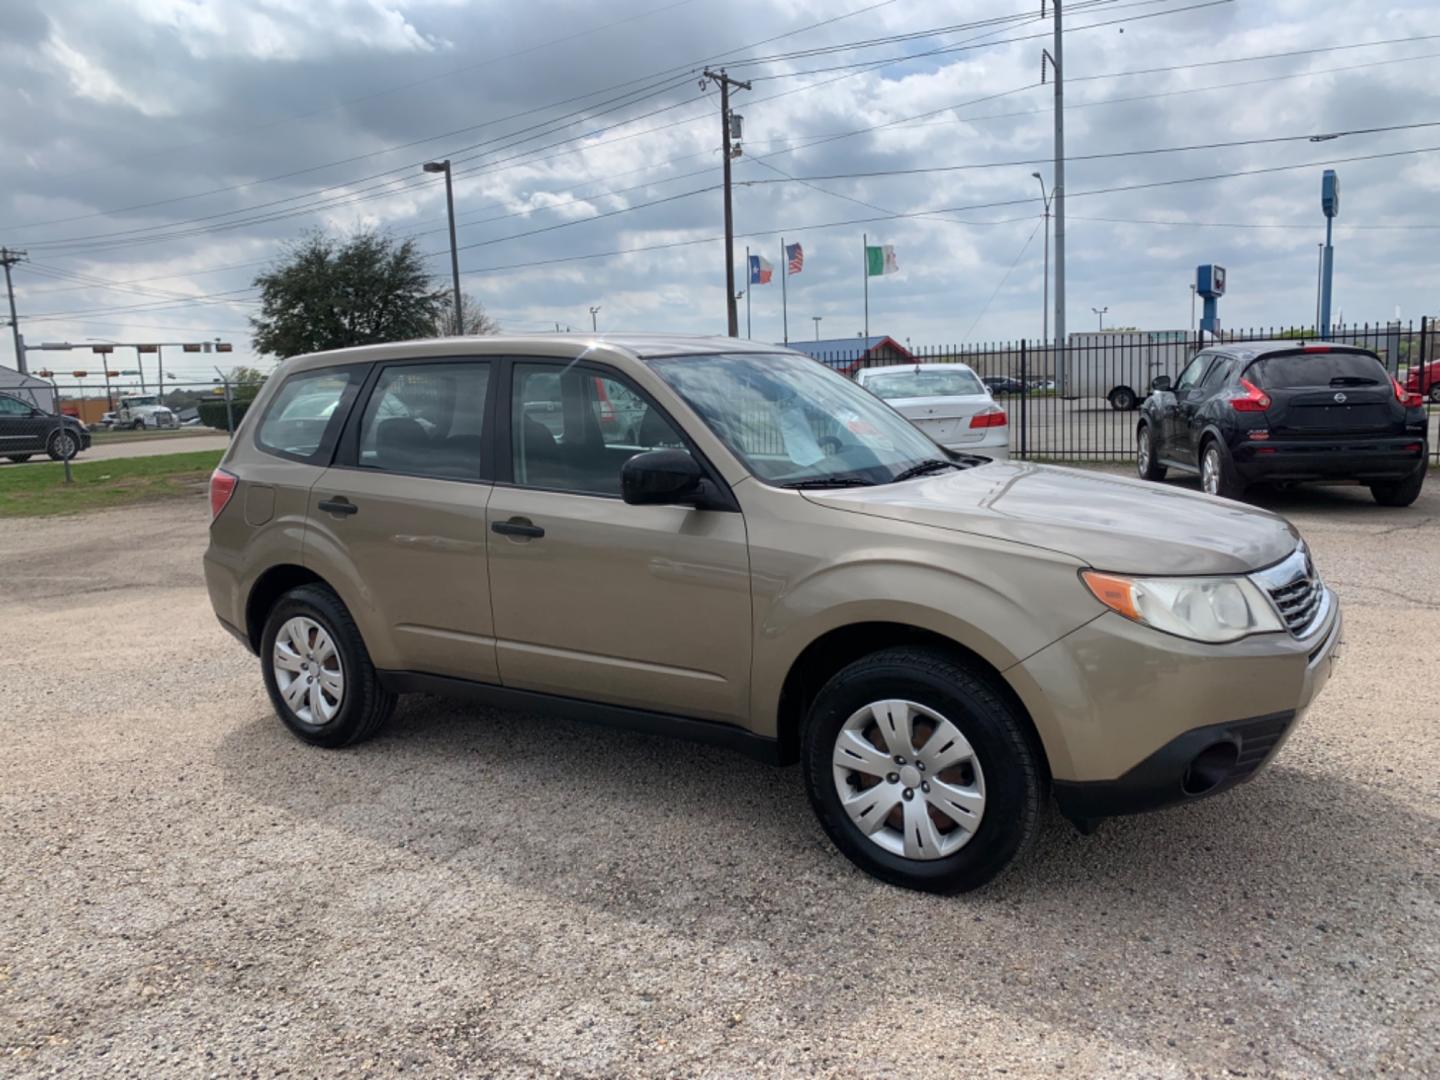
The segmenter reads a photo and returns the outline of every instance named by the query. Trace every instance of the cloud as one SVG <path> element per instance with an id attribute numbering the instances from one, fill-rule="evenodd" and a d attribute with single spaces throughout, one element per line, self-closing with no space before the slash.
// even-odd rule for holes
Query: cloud
<path id="1" fill-rule="evenodd" d="M 780 236 L 805 243 L 806 271 L 788 282 L 791 332 L 849 336 L 863 327 L 862 235 L 897 247 L 902 273 L 870 282 L 870 328 L 921 344 L 1040 335 L 1044 239 L 1035 170 L 1052 183 L 1050 88 L 1037 85 L 1043 37 L 1050 25 L 1034 20 L 878 47 L 748 65 L 740 61 L 1016 12 L 1015 0 L 888 5 L 811 30 L 801 28 L 836 16 L 834 5 L 737 0 L 729 5 L 627 0 L 604 6 L 537 0 L 523 5 L 446 0 L 10 1 L 0 8 L 0 53 L 12 74 L 0 125 L 0 243 L 30 249 L 32 263 L 16 270 L 23 327 L 32 338 L 221 333 L 248 348 L 246 293 L 255 272 L 307 228 L 373 225 L 415 238 L 442 278 L 449 268 L 443 183 L 417 168 L 427 158 L 452 158 L 465 283 L 509 329 L 586 325 L 594 303 L 608 329 L 717 332 L 725 317 L 720 202 L 720 175 L 718 102 L 689 69 L 722 57 L 734 76 L 754 80 L 733 102 L 745 118 L 744 153 L 734 164 L 737 267 L 748 244 L 778 266 Z M 1363 4 L 1258 0 L 1155 18 L 1137 16 L 1185 2 L 1072 12 L 1066 48 L 1069 327 L 1090 327 L 1090 306 L 1110 306 L 1109 320 L 1158 328 L 1189 326 L 1189 283 L 1199 262 L 1219 261 L 1231 270 L 1222 316 L 1228 326 L 1292 323 L 1312 316 L 1321 161 L 1440 144 L 1440 129 L 1126 157 L 1093 155 L 1436 120 L 1440 92 L 1427 77 L 1440 41 L 1222 64 L 1213 61 L 1427 33 L 1426 0 L 1394 0 L 1382 25 Z M 1431 313 L 1431 251 L 1440 154 L 1338 164 L 1346 193 L 1337 235 L 1336 305 L 1359 320 Z M 782 338 L 779 279 L 749 295 L 755 337 Z M 956 44 L 986 33 L 987 46 L 878 67 L 797 73 Z M 800 178 L 992 162 L 991 168 L 794 182 L 774 170 Z M 1307 168 L 1163 186 L 1134 186 L 1299 163 Z M 174 294 L 208 299 L 170 308 Z"/>

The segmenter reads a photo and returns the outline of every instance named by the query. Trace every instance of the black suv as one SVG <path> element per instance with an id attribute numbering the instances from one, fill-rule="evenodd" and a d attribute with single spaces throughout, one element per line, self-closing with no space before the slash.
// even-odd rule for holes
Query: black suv
<path id="1" fill-rule="evenodd" d="M 27 461 L 34 453 L 45 452 L 55 461 L 74 456 L 91 445 L 91 436 L 75 418 L 48 413 L 15 396 L 0 393 L 0 456 L 17 463 Z"/>
<path id="2" fill-rule="evenodd" d="M 1167 375 L 1155 378 L 1138 425 L 1138 472 L 1143 479 L 1162 480 L 1170 467 L 1200 474 L 1205 492 L 1238 499 L 1249 484 L 1263 482 L 1349 481 L 1369 486 L 1376 501 L 1385 506 L 1409 506 L 1418 497 L 1426 472 L 1427 418 L 1422 397 L 1407 392 L 1387 371 L 1374 352 L 1336 344 L 1277 341 L 1215 346 L 1197 354 L 1173 383 Z"/>

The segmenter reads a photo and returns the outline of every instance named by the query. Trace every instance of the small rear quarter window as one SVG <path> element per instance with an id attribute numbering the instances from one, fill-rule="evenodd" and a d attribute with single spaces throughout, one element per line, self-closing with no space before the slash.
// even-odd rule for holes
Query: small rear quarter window
<path id="1" fill-rule="evenodd" d="M 331 452 L 355 392 L 359 377 L 355 368 L 323 369 L 299 373 L 287 379 L 270 402 L 256 434 L 256 444 L 262 450 L 306 462 L 319 462 Z"/>

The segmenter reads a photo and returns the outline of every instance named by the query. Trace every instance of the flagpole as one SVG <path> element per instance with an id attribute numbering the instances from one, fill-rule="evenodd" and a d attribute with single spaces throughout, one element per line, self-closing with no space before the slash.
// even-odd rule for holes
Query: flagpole
<path id="1" fill-rule="evenodd" d="M 781 241 L 781 257 L 780 264 L 782 272 L 782 314 L 783 342 L 788 344 L 788 313 L 787 290 L 788 264 L 786 257 L 785 242 L 782 234 Z"/>
<path id="2" fill-rule="evenodd" d="M 755 274 L 751 271 L 751 258 L 749 246 L 746 247 L 746 261 L 747 287 L 746 294 L 747 316 L 747 340 L 751 338 L 751 291 L 753 290 Z"/>
<path id="3" fill-rule="evenodd" d="M 869 335 L 868 312 L 868 235 L 862 232 L 862 268 L 864 284 L 864 322 L 865 336 L 868 341 Z"/>

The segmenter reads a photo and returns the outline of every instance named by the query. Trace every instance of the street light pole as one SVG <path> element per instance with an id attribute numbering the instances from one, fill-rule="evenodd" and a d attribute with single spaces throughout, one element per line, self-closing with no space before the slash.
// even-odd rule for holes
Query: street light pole
<path id="1" fill-rule="evenodd" d="M 1049 254 L 1050 230 L 1050 198 L 1047 194 L 1041 174 L 1037 171 L 1031 174 L 1040 184 L 1045 219 L 1043 297 L 1042 304 L 1043 320 L 1042 343 L 1048 349 L 1049 327 Z"/>
<path id="2" fill-rule="evenodd" d="M 598 323 L 597 318 L 598 312 L 602 308 L 598 305 L 589 307 L 589 312 L 592 318 L 592 332 L 598 333 Z"/>
<path id="3" fill-rule="evenodd" d="M 1101 308 L 1091 308 L 1092 312 L 1097 314 L 1098 322 L 1098 331 L 1103 332 L 1103 315 L 1108 312 L 1108 306 Z"/>
<path id="4" fill-rule="evenodd" d="M 426 162 L 422 167 L 426 173 L 438 173 L 443 172 L 445 179 L 452 267 L 454 330 L 457 336 L 464 335 L 464 327 L 458 258 L 451 164 L 449 158 L 441 161 Z"/>
<path id="5" fill-rule="evenodd" d="M 819 334 L 819 327 L 823 317 L 821 316 L 811 316 L 815 324 L 815 339 L 818 343 L 820 339 Z"/>
<path id="6" fill-rule="evenodd" d="M 1194 282 L 1190 282 L 1189 288 L 1191 297 L 1191 331 L 1193 336 L 1195 329 L 1196 307 L 1196 286 Z"/>

